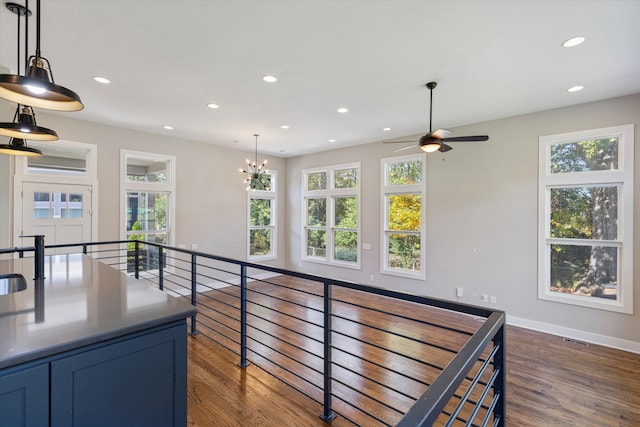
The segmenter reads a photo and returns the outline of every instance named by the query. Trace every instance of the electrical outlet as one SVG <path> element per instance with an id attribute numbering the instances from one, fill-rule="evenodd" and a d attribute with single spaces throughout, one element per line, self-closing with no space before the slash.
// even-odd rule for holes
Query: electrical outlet
<path id="1" fill-rule="evenodd" d="M 180 249 L 186 249 L 186 245 L 184 244 L 179 244 L 178 247 Z"/>
<path id="2" fill-rule="evenodd" d="M 198 249 L 198 245 L 197 243 L 193 243 L 192 245 L 191 243 L 191 248 L 192 250 L 196 250 Z"/>
<path id="3" fill-rule="evenodd" d="M 456 287 L 456 295 L 458 298 L 462 298 L 463 296 L 463 289 L 462 287 L 458 287 L 457 289 Z"/>
<path id="4" fill-rule="evenodd" d="M 496 304 L 497 302 L 497 298 L 495 296 L 491 296 L 490 298 L 490 302 L 493 304 Z"/>
<path id="5" fill-rule="evenodd" d="M 481 298 L 481 301 L 484 302 L 489 302 L 489 296 L 487 294 L 483 294 Z"/>

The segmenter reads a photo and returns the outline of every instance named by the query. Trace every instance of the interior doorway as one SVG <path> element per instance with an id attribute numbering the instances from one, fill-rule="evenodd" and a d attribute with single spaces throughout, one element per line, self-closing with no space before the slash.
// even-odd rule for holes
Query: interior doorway
<path id="1" fill-rule="evenodd" d="M 31 141 L 32 145 L 44 152 L 42 157 L 20 157 L 15 159 L 13 225 L 15 246 L 29 246 L 32 242 L 19 236 L 45 235 L 45 246 L 89 242 L 98 240 L 98 212 L 97 149 L 96 145 L 66 141 L 58 141 L 54 144 L 45 142 Z M 47 250 L 48 254 L 73 252 L 79 249 L 76 247 L 67 249 Z"/>

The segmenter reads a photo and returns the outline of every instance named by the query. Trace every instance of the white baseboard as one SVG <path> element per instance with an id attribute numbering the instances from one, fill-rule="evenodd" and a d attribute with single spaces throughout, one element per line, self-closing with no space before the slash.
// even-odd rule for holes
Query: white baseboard
<path id="1" fill-rule="evenodd" d="M 640 354 L 640 343 L 632 341 L 607 336 L 546 323 L 522 318 L 513 316 L 507 314 L 507 324 L 559 336 L 590 343 L 609 347 Z"/>

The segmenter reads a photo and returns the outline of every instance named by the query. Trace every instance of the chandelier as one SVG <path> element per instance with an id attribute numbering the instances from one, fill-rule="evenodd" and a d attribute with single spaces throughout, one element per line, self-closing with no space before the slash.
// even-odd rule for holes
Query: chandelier
<path id="1" fill-rule="evenodd" d="M 271 183 L 271 179 L 268 170 L 264 169 L 267 163 L 266 159 L 258 167 L 257 142 L 259 134 L 254 134 L 255 140 L 255 159 L 253 162 L 248 159 L 246 161 L 247 164 L 246 169 L 239 168 L 240 172 L 247 175 L 247 178 L 243 182 L 247 184 L 246 191 L 252 190 L 255 191 L 257 190 L 270 191 Z"/>

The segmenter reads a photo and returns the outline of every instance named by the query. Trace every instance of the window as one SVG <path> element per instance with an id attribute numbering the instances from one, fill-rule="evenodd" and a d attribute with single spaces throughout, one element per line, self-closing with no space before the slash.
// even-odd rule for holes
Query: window
<path id="1" fill-rule="evenodd" d="M 393 158 L 382 159 L 382 198 L 383 202 L 382 213 L 383 240 L 381 257 L 382 261 L 381 271 L 384 273 L 419 279 L 424 279 L 424 248 L 425 238 L 423 230 L 425 206 L 423 178 L 425 174 L 424 160 L 414 155 Z"/>
<path id="2" fill-rule="evenodd" d="M 539 208 L 539 298 L 554 301 L 632 314 L 633 268 L 633 125 L 627 125 L 587 131 L 541 137 L 539 141 Z"/>
<path id="3" fill-rule="evenodd" d="M 174 212 L 175 186 L 175 157 L 150 153 L 121 150 L 121 191 L 123 199 L 121 217 L 123 239 L 130 240 L 142 240 L 172 246 L 174 237 L 172 232 Z M 154 255 L 156 248 L 143 248 L 145 260 L 142 265 L 144 269 L 150 269 L 157 268 L 157 256 Z M 129 243 L 128 250 L 134 249 L 134 244 Z"/>
<path id="4" fill-rule="evenodd" d="M 73 143 L 61 143 L 51 144 L 44 142 L 34 141 L 29 144 L 43 152 L 43 156 L 39 157 L 26 157 L 25 173 L 32 175 L 54 175 L 78 177 L 89 177 L 95 171 L 89 170 L 96 167 L 95 153 L 96 149 L 95 146 L 85 144 Z"/>
<path id="5" fill-rule="evenodd" d="M 303 201 L 304 205 L 303 216 L 303 258 L 304 260 L 356 268 L 360 268 L 360 163 L 303 170 Z"/>
<path id="6" fill-rule="evenodd" d="M 83 217 L 83 194 L 52 192 L 53 193 L 37 191 L 33 193 L 34 197 L 34 218 L 39 219 L 47 219 L 51 218 L 58 219 L 74 219 Z"/>
<path id="7" fill-rule="evenodd" d="M 248 236 L 248 255 L 250 260 L 263 260 L 276 258 L 276 206 L 277 202 L 276 181 L 276 176 L 275 171 L 270 171 L 263 175 L 262 183 L 264 188 L 268 188 L 268 190 L 263 190 L 247 191 L 249 204 L 248 221 L 249 225 Z"/>

